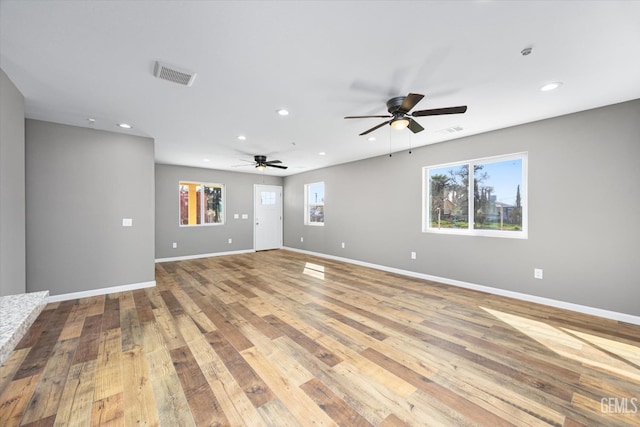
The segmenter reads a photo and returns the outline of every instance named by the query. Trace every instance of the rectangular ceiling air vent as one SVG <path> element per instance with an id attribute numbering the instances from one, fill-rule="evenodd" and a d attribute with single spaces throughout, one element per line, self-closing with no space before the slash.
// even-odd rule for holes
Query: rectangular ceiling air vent
<path id="1" fill-rule="evenodd" d="M 439 132 L 441 133 L 448 134 L 462 131 L 463 130 L 465 129 L 460 126 L 454 126 L 452 127 L 440 130 Z"/>
<path id="2" fill-rule="evenodd" d="M 171 66 L 167 64 L 156 61 L 154 67 L 154 76 L 161 79 L 184 85 L 188 87 L 192 85 L 197 73 Z"/>

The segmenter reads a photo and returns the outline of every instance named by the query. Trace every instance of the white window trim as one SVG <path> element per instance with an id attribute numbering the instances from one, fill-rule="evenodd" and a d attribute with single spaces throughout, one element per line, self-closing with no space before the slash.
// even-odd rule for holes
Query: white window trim
<path id="1" fill-rule="evenodd" d="M 225 225 L 226 221 L 226 187 L 224 184 L 218 183 L 203 182 L 198 180 L 179 180 L 178 187 L 178 198 L 180 201 L 180 189 L 181 183 L 200 184 L 203 188 L 202 196 L 204 199 L 204 186 L 219 186 L 222 190 L 222 222 L 218 223 L 185 224 L 180 224 L 180 203 L 178 203 L 178 225 L 182 228 L 203 227 L 220 226 Z M 200 210 L 199 214 L 201 221 L 204 217 L 204 213 L 205 205 L 204 200 L 201 200 L 200 206 Z"/>
<path id="2" fill-rule="evenodd" d="M 319 181 L 311 183 L 304 184 L 304 200 L 303 215 L 303 219 L 304 225 L 313 226 L 319 226 L 321 227 L 325 225 L 324 221 L 322 222 L 311 222 L 309 216 L 309 207 L 311 206 L 308 202 L 308 191 L 311 186 L 318 184 L 322 184 L 326 191 L 326 186 L 324 181 Z M 323 210 L 325 205 L 323 204 Z"/>
<path id="3" fill-rule="evenodd" d="M 505 155 L 501 155 L 433 165 L 423 167 L 422 180 L 423 184 L 422 199 L 423 214 L 422 217 L 422 231 L 426 233 L 492 237 L 523 239 L 528 239 L 528 152 L 520 152 Z M 428 178 L 430 169 L 469 164 L 469 179 L 470 187 L 469 192 L 471 193 L 472 189 L 472 182 L 474 171 L 473 165 L 479 163 L 484 163 L 514 160 L 522 160 L 522 184 L 520 189 L 522 212 L 522 230 L 518 232 L 514 231 L 494 230 L 482 230 L 473 228 L 474 199 L 472 194 L 469 194 L 469 204 L 468 208 L 469 228 L 464 229 L 442 228 L 441 229 L 430 227 L 431 222 L 429 205 L 430 195 L 430 187 Z"/>

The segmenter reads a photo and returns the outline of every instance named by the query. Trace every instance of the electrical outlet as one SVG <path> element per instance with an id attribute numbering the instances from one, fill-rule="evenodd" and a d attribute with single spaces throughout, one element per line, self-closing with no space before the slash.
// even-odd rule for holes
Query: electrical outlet
<path id="1" fill-rule="evenodd" d="M 302 237 L 300 237 L 300 242 L 304 242 L 304 238 Z"/>
<path id="2" fill-rule="evenodd" d="M 534 268 L 534 278 L 537 279 L 543 279 L 543 270 L 538 268 Z"/>
<path id="3" fill-rule="evenodd" d="M 177 242 L 173 242 L 172 244 L 172 248 L 175 249 L 178 247 Z"/>
<path id="4" fill-rule="evenodd" d="M 411 252 L 411 259 L 415 260 L 417 258 L 416 253 L 417 252 Z"/>
<path id="5" fill-rule="evenodd" d="M 346 243 L 342 242 L 341 247 L 344 248 L 345 248 L 345 244 Z"/>
<path id="6" fill-rule="evenodd" d="M 233 243 L 232 242 L 232 238 L 229 238 L 228 241 L 229 244 Z"/>

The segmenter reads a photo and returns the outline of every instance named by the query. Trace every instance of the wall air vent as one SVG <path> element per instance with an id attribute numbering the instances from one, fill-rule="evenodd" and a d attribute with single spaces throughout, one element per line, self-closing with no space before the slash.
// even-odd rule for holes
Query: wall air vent
<path id="1" fill-rule="evenodd" d="M 182 69 L 157 61 L 156 60 L 154 67 L 154 76 L 161 79 L 184 85 L 188 87 L 192 85 L 197 73 Z"/>

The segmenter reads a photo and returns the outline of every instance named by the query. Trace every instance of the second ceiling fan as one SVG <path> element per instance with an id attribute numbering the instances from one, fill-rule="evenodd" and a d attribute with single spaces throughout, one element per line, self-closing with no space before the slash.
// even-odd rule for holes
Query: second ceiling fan
<path id="1" fill-rule="evenodd" d="M 386 104 L 389 114 L 387 115 L 346 116 L 345 119 L 369 118 L 387 118 L 390 119 L 369 129 L 359 134 L 360 136 L 365 135 L 389 123 L 395 129 L 400 129 L 407 128 L 414 133 L 420 132 L 425 129 L 417 122 L 412 117 L 417 117 L 465 113 L 468 106 L 461 106 L 422 110 L 416 111 L 409 113 L 409 111 L 425 96 L 421 94 L 410 93 L 406 96 L 400 96 L 389 99 Z"/>
<path id="2" fill-rule="evenodd" d="M 281 165 L 282 161 L 276 160 L 267 161 L 267 156 L 263 155 L 255 155 L 254 160 L 255 168 L 259 170 L 263 170 L 267 167 L 270 167 L 282 169 L 287 169 L 287 166 Z"/>

